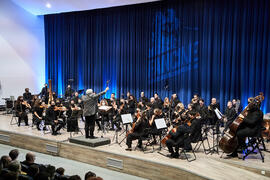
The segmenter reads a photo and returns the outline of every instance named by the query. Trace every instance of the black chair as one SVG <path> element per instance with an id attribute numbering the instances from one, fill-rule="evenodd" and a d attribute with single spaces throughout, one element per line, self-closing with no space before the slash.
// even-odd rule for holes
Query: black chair
<path id="1" fill-rule="evenodd" d="M 186 149 L 182 146 L 180 146 L 179 149 L 180 150 L 179 157 L 181 158 L 182 153 L 184 155 L 184 159 L 185 159 L 189 162 L 191 162 L 195 160 L 196 160 L 196 155 L 194 151 L 194 149 L 188 150 L 190 151 L 184 150 Z M 193 158 L 189 158 L 187 154 L 187 152 L 191 152 L 193 154 Z M 185 140 L 187 140 L 188 139 L 190 134 L 189 133 L 185 133 L 184 136 L 185 136 Z"/>
<path id="2" fill-rule="evenodd" d="M 16 111 L 13 107 L 12 110 L 12 117 L 10 123 L 10 125 L 18 125 L 18 117 L 16 113 Z M 15 121 L 15 122 L 14 123 L 14 121 Z"/>
<path id="3" fill-rule="evenodd" d="M 210 130 L 210 127 L 206 126 L 205 125 L 202 129 L 202 135 L 199 140 L 196 144 L 194 148 L 194 151 L 198 151 L 201 146 L 202 146 L 205 154 L 208 154 L 210 149 L 210 145 L 208 137 L 208 134 Z M 208 146 L 208 150 L 205 146 L 204 143 L 206 141 Z"/>
<path id="4" fill-rule="evenodd" d="M 264 143 L 264 141 L 262 135 L 261 136 L 262 129 L 260 129 L 257 134 L 257 135 L 252 137 L 248 137 L 248 142 L 244 148 L 245 150 L 245 154 L 242 159 L 245 160 L 245 158 L 249 156 L 249 155 L 253 153 L 257 154 L 257 152 L 255 152 L 256 148 L 259 153 L 261 157 L 263 163 L 264 161 L 264 157 L 261 151 L 263 149 L 260 149 L 260 145 L 263 145 L 264 150 L 266 150 Z"/>
<path id="5" fill-rule="evenodd" d="M 139 138 L 143 143 L 144 141 L 148 141 L 147 142 L 144 147 L 142 142 L 142 149 L 142 150 L 145 154 L 146 152 L 147 146 L 152 146 L 152 152 L 154 152 L 154 145 L 151 144 L 151 142 L 153 139 L 151 132 L 151 128 L 146 128 L 145 130 L 144 128 L 143 136 L 142 134 Z M 134 150 L 136 150 L 138 146 L 139 142 L 138 142 Z"/>

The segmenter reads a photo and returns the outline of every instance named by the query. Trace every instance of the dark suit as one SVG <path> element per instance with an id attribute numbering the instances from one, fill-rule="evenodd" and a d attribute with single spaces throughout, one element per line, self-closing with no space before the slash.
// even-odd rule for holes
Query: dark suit
<path id="1" fill-rule="evenodd" d="M 190 150 L 191 148 L 189 136 L 186 136 L 185 138 L 185 134 L 188 134 L 190 131 L 190 127 L 188 125 L 184 124 L 179 126 L 178 127 L 175 133 L 171 131 L 169 133 L 171 136 L 171 138 L 166 141 L 166 146 L 167 146 L 169 151 L 172 155 L 174 154 L 178 154 L 179 148 L 180 147 L 182 147 L 187 150 Z M 174 153 L 173 147 L 175 147 L 175 151 Z"/>
<path id="2" fill-rule="evenodd" d="M 82 100 L 84 104 L 83 114 L 85 117 L 85 138 L 94 137 L 94 132 L 95 124 L 96 114 L 98 110 L 98 105 L 97 107 L 98 99 L 101 95 L 102 95 L 106 93 L 106 91 L 103 91 L 97 94 L 92 93 L 90 94 L 84 95 L 82 98 Z M 90 132 L 90 137 L 89 134 L 89 130 Z"/>

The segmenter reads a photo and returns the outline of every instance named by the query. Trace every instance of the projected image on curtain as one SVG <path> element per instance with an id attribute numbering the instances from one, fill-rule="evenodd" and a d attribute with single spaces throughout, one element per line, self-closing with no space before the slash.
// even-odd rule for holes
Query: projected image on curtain
<path id="1" fill-rule="evenodd" d="M 193 94 L 197 93 L 205 100 L 205 104 L 209 104 L 213 96 L 220 102 L 221 112 L 226 107 L 227 101 L 236 98 L 241 100 L 244 107 L 247 103 L 248 97 L 256 96 L 263 91 L 266 100 L 270 99 L 270 45 L 269 10 L 269 1 L 263 0 L 258 3 L 254 0 L 248 1 L 210 1 L 206 3 L 202 1 L 197 1 L 193 3 L 188 0 L 178 1 L 172 0 L 170 1 L 161 1 L 147 4 L 80 12 L 49 15 L 44 16 L 46 51 L 46 79 L 52 79 L 53 89 L 58 95 L 63 94 L 69 79 L 74 79 L 72 86 L 75 90 L 91 88 L 97 92 L 104 90 L 106 85 L 106 81 L 110 80 L 110 90 L 104 97 L 108 98 L 113 91 L 118 99 L 129 91 L 138 98 L 142 90 L 149 99 L 155 92 L 159 93 L 161 99 L 175 92 L 186 106 L 190 101 Z M 262 105 L 263 112 L 270 112 L 270 101 L 265 101 Z"/>
<path id="2" fill-rule="evenodd" d="M 155 31 L 152 32 L 151 42 L 148 60 L 150 69 L 148 75 L 148 79 L 151 79 L 149 86 L 151 86 L 155 89 L 156 87 L 156 92 L 159 92 L 161 97 L 169 96 L 173 93 L 177 93 L 183 101 L 188 101 L 187 97 L 191 97 L 191 93 L 195 93 L 198 88 L 196 85 L 193 89 L 182 89 L 180 84 L 188 81 L 190 73 L 194 74 L 198 74 L 198 39 L 191 39 L 190 36 L 191 35 L 198 32 L 198 27 L 194 26 L 189 26 L 185 24 L 183 19 L 176 13 L 174 9 L 169 9 L 163 12 L 157 12 L 153 18 L 156 20 L 152 22 L 152 27 Z M 149 95 L 154 94 L 151 91 Z"/>

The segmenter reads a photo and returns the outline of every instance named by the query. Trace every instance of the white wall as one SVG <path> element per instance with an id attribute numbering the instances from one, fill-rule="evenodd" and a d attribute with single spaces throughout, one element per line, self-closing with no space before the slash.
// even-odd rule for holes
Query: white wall
<path id="1" fill-rule="evenodd" d="M 2 98 L 9 97 L 12 95 L 16 97 L 23 94 L 25 88 L 29 86 L 31 93 L 39 93 L 42 86 L 45 80 L 45 51 L 44 28 L 43 16 L 35 16 L 26 11 L 9 0 L 0 0 L 0 81 L 1 85 L 0 96 L 0 104 L 4 104 Z"/>

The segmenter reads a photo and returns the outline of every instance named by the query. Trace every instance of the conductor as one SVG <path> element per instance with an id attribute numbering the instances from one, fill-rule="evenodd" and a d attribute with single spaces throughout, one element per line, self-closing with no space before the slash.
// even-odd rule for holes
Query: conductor
<path id="1" fill-rule="evenodd" d="M 86 91 L 86 95 L 83 96 L 82 99 L 84 106 L 83 110 L 83 114 L 85 117 L 85 137 L 88 138 L 93 139 L 95 138 L 94 133 L 95 124 L 96 114 L 98 110 L 98 105 L 97 107 L 99 97 L 105 94 L 109 89 L 107 86 L 106 89 L 103 91 L 97 94 L 93 93 L 93 89 L 89 89 Z M 89 130 L 90 132 L 90 137 L 89 134 Z"/>

